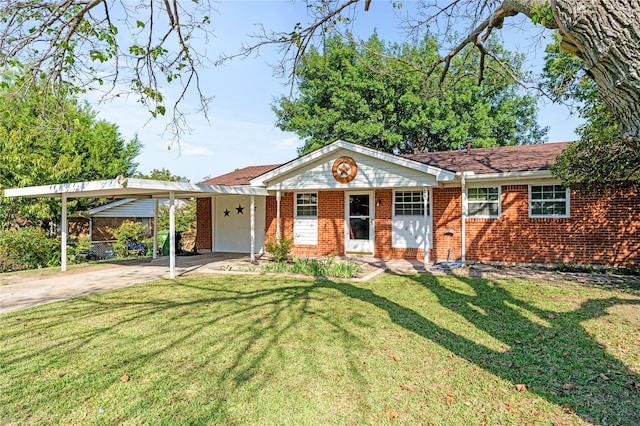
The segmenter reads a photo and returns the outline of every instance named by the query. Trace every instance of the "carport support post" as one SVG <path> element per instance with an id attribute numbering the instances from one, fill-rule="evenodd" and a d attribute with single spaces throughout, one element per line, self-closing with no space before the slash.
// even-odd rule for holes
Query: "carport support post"
<path id="1" fill-rule="evenodd" d="M 169 214 L 169 224 L 170 252 L 170 279 L 175 279 L 175 258 L 176 254 L 175 247 L 175 193 L 170 191 L 169 196 L 169 201 L 170 205 Z"/>
<path id="2" fill-rule="evenodd" d="M 255 196 L 251 195 L 250 199 L 251 220 L 251 239 L 250 250 L 251 248 L 250 258 L 251 262 L 255 262 Z"/>
<path id="3" fill-rule="evenodd" d="M 63 193 L 62 196 L 62 217 L 61 240 L 61 271 L 66 271 L 67 267 L 67 235 L 68 231 L 67 210 L 67 195 Z"/>
<path id="4" fill-rule="evenodd" d="M 153 233 L 153 251 L 152 258 L 155 259 L 157 258 L 157 239 L 158 231 L 157 227 L 158 223 L 158 198 L 154 199 L 154 212 Z"/>
<path id="5" fill-rule="evenodd" d="M 279 191 L 276 191 L 276 243 L 280 243 L 281 233 L 280 227 L 281 199 L 281 191 L 277 190 Z"/>

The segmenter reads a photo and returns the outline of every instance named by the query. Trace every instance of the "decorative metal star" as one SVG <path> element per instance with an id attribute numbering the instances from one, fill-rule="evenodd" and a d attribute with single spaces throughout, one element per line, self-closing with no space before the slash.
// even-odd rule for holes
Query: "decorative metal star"
<path id="1" fill-rule="evenodd" d="M 237 214 L 243 214 L 244 207 L 242 207 L 239 203 L 239 206 L 235 208 L 237 210 Z"/>
<path id="2" fill-rule="evenodd" d="M 231 212 L 227 209 L 226 208 L 224 212 L 223 212 L 225 217 L 228 217 L 230 213 Z"/>

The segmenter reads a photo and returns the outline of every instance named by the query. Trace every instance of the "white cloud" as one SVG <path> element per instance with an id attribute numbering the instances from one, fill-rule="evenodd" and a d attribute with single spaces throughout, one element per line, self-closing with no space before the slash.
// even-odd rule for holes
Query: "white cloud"
<path id="1" fill-rule="evenodd" d="M 214 152 L 210 149 L 206 147 L 196 145 L 184 142 L 181 142 L 180 147 L 180 151 L 181 155 L 186 157 L 190 156 L 203 157 L 210 157 L 214 156 Z"/>
<path id="2" fill-rule="evenodd" d="M 297 137 L 293 136 L 292 137 L 281 139 L 276 140 L 272 142 L 278 149 L 285 150 L 291 150 L 296 148 L 300 145 L 300 141 Z"/>

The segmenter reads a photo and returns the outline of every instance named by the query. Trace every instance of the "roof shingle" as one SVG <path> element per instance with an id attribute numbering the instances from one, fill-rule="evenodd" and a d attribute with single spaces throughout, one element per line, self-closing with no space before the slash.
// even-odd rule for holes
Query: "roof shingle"
<path id="1" fill-rule="evenodd" d="M 250 166 L 240 169 L 238 169 L 232 172 L 208 179 L 201 182 L 198 184 L 211 185 L 223 185 L 227 186 L 244 185 L 249 185 L 251 180 L 280 166 L 280 164 L 274 164 L 272 165 L 266 165 Z"/>
<path id="2" fill-rule="evenodd" d="M 425 164 L 454 172 L 472 172 L 479 174 L 533 171 L 548 170 L 550 164 L 555 163 L 557 157 L 571 142 L 563 142 L 561 143 L 551 143 L 528 145 L 471 149 L 469 153 L 465 150 L 411 154 L 402 155 L 404 157 Z"/>

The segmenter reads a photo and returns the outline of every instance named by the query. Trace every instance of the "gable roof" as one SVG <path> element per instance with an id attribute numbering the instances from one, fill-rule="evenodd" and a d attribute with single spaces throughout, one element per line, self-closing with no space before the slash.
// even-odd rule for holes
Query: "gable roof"
<path id="1" fill-rule="evenodd" d="M 215 177 L 200 182 L 199 184 L 204 185 L 249 185 L 251 180 L 272 170 L 281 166 L 278 164 L 274 164 L 272 165 L 267 165 L 251 166 L 240 169 Z"/>
<path id="2" fill-rule="evenodd" d="M 251 180 L 251 185 L 261 186 L 275 177 L 287 173 L 297 170 L 314 161 L 320 158 L 325 157 L 341 149 L 345 149 L 354 152 L 394 164 L 427 173 L 435 176 L 438 181 L 454 180 L 455 173 L 424 163 L 421 163 L 409 158 L 399 156 L 360 145 L 340 140 L 336 141 L 317 149 L 298 158 L 284 164 Z"/>
<path id="3" fill-rule="evenodd" d="M 550 164 L 555 163 L 557 156 L 571 143 L 569 142 L 528 145 L 471 149 L 469 153 L 465 150 L 411 154 L 406 154 L 402 156 L 421 163 L 455 172 L 473 172 L 477 174 L 485 174 L 519 172 L 548 170 Z"/>
<path id="4" fill-rule="evenodd" d="M 478 175 L 485 174 L 539 171 L 546 171 L 555 162 L 557 156 L 572 142 L 564 142 L 514 146 L 485 148 L 472 148 L 469 153 L 465 150 L 396 155 L 390 154 L 342 141 L 337 141 L 338 147 L 355 147 L 368 152 L 378 153 L 386 158 L 394 158 L 400 160 L 404 159 L 453 173 L 460 172 L 473 172 Z M 300 163 L 304 156 L 281 165 L 275 164 L 270 165 L 250 166 L 200 182 L 200 184 L 219 185 L 249 185 L 251 181 L 266 174 L 278 173 L 281 167 L 288 171 Z M 331 144 L 309 154 L 318 153 L 312 158 L 331 152 L 328 148 Z"/>

